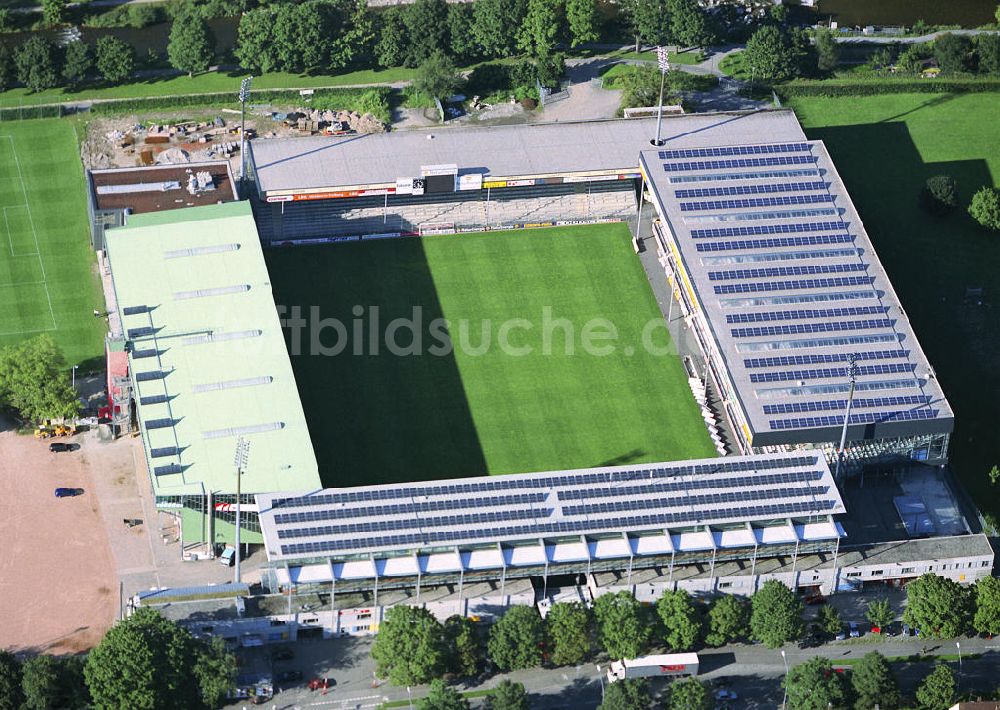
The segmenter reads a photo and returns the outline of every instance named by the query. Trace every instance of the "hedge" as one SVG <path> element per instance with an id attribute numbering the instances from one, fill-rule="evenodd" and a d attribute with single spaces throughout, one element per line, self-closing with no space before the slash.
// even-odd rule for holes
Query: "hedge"
<path id="1" fill-rule="evenodd" d="M 391 90 L 388 86 L 356 89 L 316 89 L 311 97 L 300 96 L 299 90 L 254 90 L 252 98 L 254 104 L 275 104 L 309 108 L 356 111 L 360 113 L 371 113 L 383 121 L 388 121 L 390 117 L 388 97 Z M 161 110 L 171 110 L 182 107 L 237 107 L 238 103 L 235 92 L 224 92 L 158 97 L 136 98 L 94 102 L 91 108 L 92 113 L 103 115 L 114 115 Z"/>
<path id="2" fill-rule="evenodd" d="M 829 81 L 797 81 L 775 86 L 774 90 L 783 99 L 799 96 L 821 96 L 826 97 L 865 96 L 904 93 L 944 93 L 995 92 L 1000 91 L 1000 79 L 965 80 L 961 79 L 915 79 L 895 80 L 880 80 L 843 82 Z"/>
<path id="3" fill-rule="evenodd" d="M 22 120 L 46 118 L 58 118 L 64 116 L 64 108 L 60 105 L 41 105 L 39 106 L 32 106 L 0 108 L 0 122 L 15 120 Z"/>

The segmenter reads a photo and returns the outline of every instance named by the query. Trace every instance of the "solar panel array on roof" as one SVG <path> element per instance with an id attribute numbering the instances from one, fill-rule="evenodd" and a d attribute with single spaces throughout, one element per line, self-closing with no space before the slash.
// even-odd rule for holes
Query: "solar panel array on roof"
<path id="1" fill-rule="evenodd" d="M 851 356 L 857 361 L 858 391 L 900 389 L 898 396 L 859 398 L 851 423 L 876 425 L 926 421 L 940 415 L 950 420 L 951 413 L 927 365 L 823 144 L 804 142 L 643 151 L 642 161 L 668 236 L 676 242 L 678 260 L 699 301 L 694 308 L 711 322 L 707 330 L 715 339 L 754 434 L 840 425 L 847 399 L 820 396 L 847 391 Z M 777 420 L 773 414 L 822 413 Z M 834 219 L 817 220 L 818 213 L 837 215 Z M 783 211 L 760 208 L 802 206 Z M 790 386 L 770 387 L 760 385 L 783 382 Z M 909 379 L 887 379 L 905 373 Z M 760 351 L 763 357 L 742 356 Z"/>
<path id="2" fill-rule="evenodd" d="M 329 490 L 306 495 L 258 494 L 261 523 L 271 560 L 443 545 L 477 546 L 550 536 L 594 534 L 648 529 L 662 533 L 665 526 L 761 520 L 779 517 L 819 516 L 843 511 L 843 505 L 824 458 L 818 453 L 745 457 L 481 478 L 439 483 L 421 483 Z"/>

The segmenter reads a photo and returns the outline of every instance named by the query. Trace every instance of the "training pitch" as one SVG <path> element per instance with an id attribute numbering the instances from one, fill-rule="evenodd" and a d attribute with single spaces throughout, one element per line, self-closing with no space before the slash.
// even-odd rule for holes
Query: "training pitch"
<path id="1" fill-rule="evenodd" d="M 90 249 L 83 178 L 73 126 L 68 122 L 56 119 L 0 123 L 0 296 L 0 346 L 45 333 L 51 335 L 62 348 L 69 362 L 75 364 L 101 355 L 104 324 L 92 315 L 93 308 L 101 308 L 99 284 L 93 269 L 94 257 Z"/>
<path id="2" fill-rule="evenodd" d="M 287 248 L 266 252 L 276 301 L 287 317 L 297 305 L 303 320 L 330 319 L 320 332 L 315 321 L 290 342 L 293 366 L 323 478 L 329 487 L 574 468 L 714 456 L 714 451 L 639 260 L 631 249 L 628 228 L 616 224 L 455 235 Z M 392 354 L 385 343 L 388 335 L 411 354 Z M 310 343 L 317 335 L 327 354 L 313 353 Z M 399 317 L 418 322 L 415 328 L 391 323 Z"/>

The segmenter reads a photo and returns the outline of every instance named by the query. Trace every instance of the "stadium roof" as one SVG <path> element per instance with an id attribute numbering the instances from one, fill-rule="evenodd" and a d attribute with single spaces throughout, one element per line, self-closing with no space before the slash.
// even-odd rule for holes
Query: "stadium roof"
<path id="1" fill-rule="evenodd" d="M 249 143 L 259 191 L 272 195 L 366 186 L 395 186 L 397 178 L 420 177 L 422 166 L 457 164 L 460 175 L 477 173 L 494 178 L 536 177 L 636 170 L 638 154 L 655 135 L 655 119 L 619 120 L 455 127 L 339 137 L 257 139 Z M 763 135 L 773 140 L 802 140 L 804 136 L 794 114 L 788 110 L 732 114 L 698 114 L 664 117 L 662 134 L 669 145 L 680 147 L 714 144 L 735 144 L 759 141 Z"/>
<path id="2" fill-rule="evenodd" d="M 561 556 L 583 555 L 583 536 L 612 537 L 595 543 L 594 557 L 627 557 L 633 554 L 669 554 L 674 550 L 753 545 L 776 540 L 750 525 L 759 520 L 765 528 L 780 520 L 788 535 L 781 542 L 795 541 L 790 520 L 807 521 L 804 538 L 834 539 L 838 534 L 829 516 L 846 511 L 821 451 L 611 467 L 317 491 L 309 494 L 269 493 L 256 496 L 268 561 L 296 563 L 323 558 L 355 559 L 372 554 L 399 552 L 413 560 L 413 550 L 435 553 L 443 549 L 480 549 L 497 553 L 498 546 L 574 539 L 581 551 L 563 549 Z M 654 535 L 626 541 L 626 533 Z M 727 527 L 715 532 L 705 531 L 706 524 Z"/>
<path id="3" fill-rule="evenodd" d="M 249 204 L 242 202 L 133 216 L 125 227 L 108 231 L 107 244 L 116 295 L 127 341 L 137 411 L 157 495 L 235 490 L 234 454 L 237 437 L 245 436 L 252 444 L 242 486 L 244 492 L 315 488 L 319 482 L 318 470 L 271 292 L 269 278 Z"/>
<path id="4" fill-rule="evenodd" d="M 850 356 L 857 355 L 857 386 L 851 418 L 850 439 L 884 438 L 951 431 L 954 415 L 822 141 L 804 141 L 679 149 L 672 146 L 642 151 L 642 166 L 664 222 L 674 236 L 689 295 L 704 314 L 716 347 L 725 361 L 734 396 L 747 419 L 754 446 L 838 440 L 848 397 Z"/>

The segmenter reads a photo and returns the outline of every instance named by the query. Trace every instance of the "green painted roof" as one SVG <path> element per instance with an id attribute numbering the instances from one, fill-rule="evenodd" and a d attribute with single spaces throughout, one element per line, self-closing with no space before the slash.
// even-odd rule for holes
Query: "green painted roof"
<path id="1" fill-rule="evenodd" d="M 107 231 L 107 245 L 117 300 L 130 350 L 130 363 L 139 419 L 157 495 L 235 491 L 234 452 L 239 435 L 250 440 L 249 464 L 241 482 L 244 493 L 311 489 L 319 486 L 318 469 L 271 291 L 269 276 L 248 202 L 183 209 L 130 217 L 127 226 Z"/>

